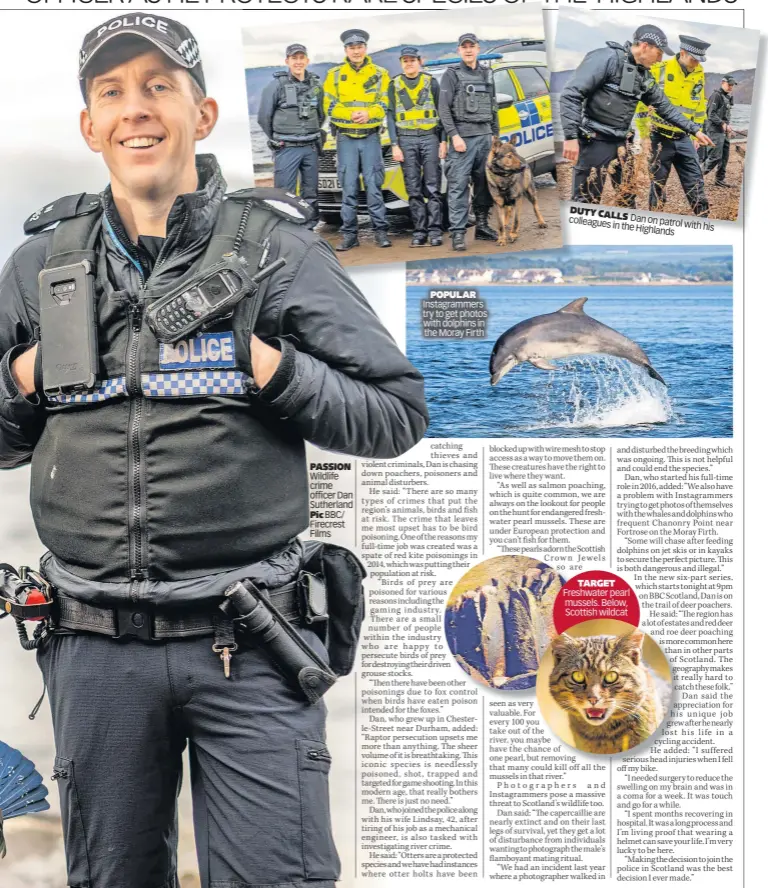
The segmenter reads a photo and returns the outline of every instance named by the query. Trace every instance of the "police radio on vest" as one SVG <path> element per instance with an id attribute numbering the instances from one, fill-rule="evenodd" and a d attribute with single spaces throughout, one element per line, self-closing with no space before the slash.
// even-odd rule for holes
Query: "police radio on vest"
<path id="1" fill-rule="evenodd" d="M 101 27 L 97 32 L 97 38 L 107 31 L 114 31 L 120 28 L 125 27 L 143 26 L 153 28 L 164 34 L 168 32 L 168 24 L 165 20 L 152 16 L 138 15 L 132 16 L 126 16 L 121 19 L 117 19 L 112 21 L 107 25 Z"/>

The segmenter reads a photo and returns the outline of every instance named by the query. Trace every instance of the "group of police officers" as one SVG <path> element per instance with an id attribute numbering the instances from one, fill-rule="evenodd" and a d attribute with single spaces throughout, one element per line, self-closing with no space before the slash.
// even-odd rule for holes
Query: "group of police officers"
<path id="1" fill-rule="evenodd" d="M 461 34 L 457 43 L 461 64 L 446 71 L 440 83 L 422 68 L 421 52 L 414 46 L 404 46 L 399 54 L 402 72 L 392 79 L 386 69 L 373 63 L 367 52 L 368 32 L 352 28 L 341 35 L 346 60 L 329 70 L 324 82 L 306 69 L 310 59 L 306 46 L 295 42 L 286 48 L 286 71 L 279 71 L 262 94 L 258 120 L 274 153 L 274 186 L 291 191 L 297 189 L 314 210 L 313 226 L 318 218 L 319 159 L 325 137 L 323 128 L 326 118 L 336 141 L 338 179 L 341 190 L 341 241 L 336 249 L 343 252 L 358 246 L 358 180 L 362 173 L 368 210 L 377 246 L 391 247 L 382 188 L 385 168 L 379 131 L 386 125 L 392 146 L 393 159 L 402 165 L 413 225 L 412 247 L 442 245 L 441 159 L 446 161 L 450 231 L 454 250 L 466 250 L 466 231 L 469 225 L 469 188 L 472 183 L 477 237 L 496 241 L 497 235 L 488 220 L 492 203 L 485 176 L 485 164 L 494 135 L 499 135 L 498 108 L 491 71 L 478 63 L 479 43 L 474 33 Z"/>
<path id="2" fill-rule="evenodd" d="M 606 179 L 611 176 L 619 205 L 634 208 L 636 197 L 630 183 L 633 158 L 636 150 L 633 120 L 649 158 L 650 187 L 649 209 L 663 208 L 666 198 L 666 186 L 672 167 L 676 170 L 687 199 L 695 216 L 709 216 L 709 205 L 703 176 L 716 169 L 715 186 L 727 188 L 739 187 L 725 180 L 730 144 L 734 78 L 725 75 L 720 86 L 707 100 L 705 93 L 705 74 L 702 63 L 711 44 L 694 37 L 680 34 L 680 51 L 671 59 L 663 61 L 663 55 L 673 55 L 663 31 L 652 24 L 638 27 L 631 41 L 621 45 L 610 41 L 606 47 L 587 53 L 561 95 L 561 115 L 565 137 L 563 156 L 574 163 L 572 200 L 599 204 Z"/>

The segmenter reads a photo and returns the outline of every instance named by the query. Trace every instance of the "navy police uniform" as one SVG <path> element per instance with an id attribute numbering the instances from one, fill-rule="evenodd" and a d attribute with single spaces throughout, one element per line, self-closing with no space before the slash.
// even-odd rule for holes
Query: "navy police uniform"
<path id="1" fill-rule="evenodd" d="M 469 224 L 469 186 L 473 188 L 473 207 L 477 221 L 477 236 L 495 240 L 497 235 L 487 224 L 492 200 L 487 184 L 485 168 L 493 137 L 499 135 L 498 107 L 492 71 L 478 62 L 473 69 L 463 62 L 447 69 L 443 75 L 440 86 L 439 114 L 449 143 L 446 170 L 450 230 L 455 244 L 462 248 L 464 234 Z M 456 152 L 451 139 L 458 134 L 466 144 L 466 152 Z M 464 34 L 459 38 L 458 45 L 468 41 L 478 44 L 475 34 Z"/>
<path id="2" fill-rule="evenodd" d="M 40 566 L 57 590 L 58 631 L 39 648 L 38 659 L 50 693 L 69 885 L 73 888 L 177 888 L 176 811 L 184 747 L 189 746 L 197 851 L 203 888 L 273 884 L 329 888 L 340 874 L 330 829 L 325 711 L 322 700 L 300 693 L 252 637 L 222 622 L 218 607 L 227 586 L 250 576 L 322 663 L 335 647 L 300 621 L 305 610 L 297 580 L 310 550 L 297 538 L 309 525 L 305 441 L 342 453 L 384 458 L 403 453 L 423 436 L 427 420 L 422 377 L 407 361 L 323 240 L 302 227 L 310 215 L 305 202 L 277 190 L 230 193 L 211 154 L 197 157 L 198 190 L 177 197 L 168 215 L 165 238 L 130 240 L 109 187 L 100 195 L 74 195 L 43 207 L 24 226 L 30 236 L 13 254 L 0 274 L 0 469 L 32 464 L 30 505 L 39 536 L 49 551 Z M 85 391 L 22 395 L 10 370 L 15 359 L 39 339 L 38 273 L 83 259 L 93 268 L 98 350 L 97 382 Z M 286 263 L 202 337 L 186 337 L 172 347 L 159 343 L 146 319 L 152 301 L 234 250 L 254 269 L 283 257 Z M 190 33 L 172 20 L 122 16 L 85 37 L 83 64 L 119 33 L 139 34 L 190 71 L 200 62 Z M 252 378 L 250 344 L 252 332 L 282 353 L 275 374 L 261 389 Z M 352 554 L 341 550 L 348 577 L 356 572 Z"/>
<path id="3" fill-rule="evenodd" d="M 669 102 L 647 68 L 636 62 L 630 41 L 624 45 L 608 41 L 606 47 L 588 52 L 561 93 L 560 106 L 565 140 L 579 139 L 579 155 L 573 174 L 572 200 L 587 203 L 600 203 L 606 179 L 610 176 L 620 206 L 635 207 L 635 194 L 624 185 L 632 180 L 633 164 L 633 119 L 639 102 L 653 107 L 660 119 L 692 135 L 701 128 L 688 120 Z M 634 34 L 633 41 L 653 44 L 672 56 L 666 36 L 658 27 L 643 24 Z"/>
<path id="4" fill-rule="evenodd" d="M 318 201 L 319 155 L 322 147 L 324 114 L 322 82 L 316 74 L 305 70 L 303 79 L 298 79 L 289 71 L 278 71 L 273 76 L 273 81 L 263 90 L 257 119 L 274 153 L 274 186 L 293 193 L 298 192 L 312 209 L 312 217 L 308 225 L 312 228 L 319 218 Z M 286 50 L 286 58 L 300 52 L 309 55 L 303 44 L 290 44 Z"/>
<path id="5" fill-rule="evenodd" d="M 707 148 L 702 170 L 705 175 L 716 169 L 715 184 L 721 186 L 727 185 L 725 179 L 730 153 L 730 140 L 728 132 L 723 128 L 730 125 L 732 111 L 734 100 L 731 92 L 726 92 L 721 85 L 709 98 L 707 106 L 707 120 L 705 126 L 705 132 L 715 144 Z M 729 75 L 722 79 L 726 82 L 732 86 L 736 85 L 736 80 Z"/>

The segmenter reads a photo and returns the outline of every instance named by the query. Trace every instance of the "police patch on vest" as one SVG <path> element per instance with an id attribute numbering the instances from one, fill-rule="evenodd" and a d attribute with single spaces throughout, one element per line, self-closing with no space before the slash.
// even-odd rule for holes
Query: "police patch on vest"
<path id="1" fill-rule="evenodd" d="M 179 370 L 185 370 L 199 368 L 235 367 L 235 345 L 233 332 L 204 334 L 181 341 L 173 345 L 162 343 L 160 349 L 160 358 L 159 362 L 162 369 Z"/>

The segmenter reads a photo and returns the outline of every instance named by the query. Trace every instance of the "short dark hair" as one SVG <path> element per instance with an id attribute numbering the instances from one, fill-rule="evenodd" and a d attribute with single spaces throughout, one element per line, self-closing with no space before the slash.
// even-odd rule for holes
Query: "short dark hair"
<path id="1" fill-rule="evenodd" d="M 137 56 L 157 49 L 145 39 L 129 35 L 113 38 L 108 48 L 97 54 L 93 61 L 89 66 L 85 78 L 86 107 L 90 108 L 90 90 L 93 80 L 117 66 L 129 61 Z M 205 98 L 205 94 L 200 86 L 187 70 L 176 64 L 163 54 L 163 58 L 167 63 L 169 68 L 185 71 L 189 77 L 194 101 L 199 104 Z"/>

